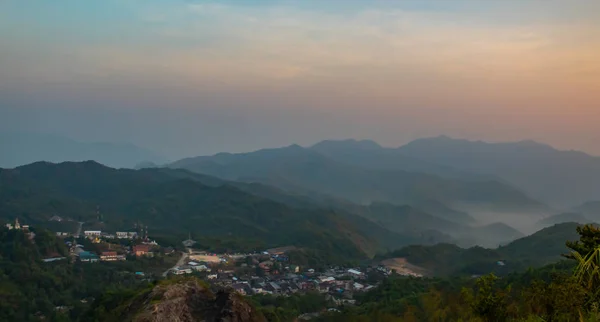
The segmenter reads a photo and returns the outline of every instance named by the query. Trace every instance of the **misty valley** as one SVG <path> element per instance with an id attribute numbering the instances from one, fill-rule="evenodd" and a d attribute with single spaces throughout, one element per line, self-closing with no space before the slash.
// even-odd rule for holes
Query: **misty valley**
<path id="1" fill-rule="evenodd" d="M 545 145 L 527 142 L 492 144 L 439 137 L 418 140 L 398 148 L 385 148 L 372 141 L 324 141 L 310 147 L 291 146 L 245 153 L 192 157 L 169 163 L 139 162 L 135 168 L 112 168 L 94 161 L 38 162 L 0 170 L 0 214 L 3 221 L 2 290 L 10 299 L 2 303 L 3 320 L 168 320 L 169 314 L 185 319 L 205 317 L 235 321 L 312 319 L 317 320 L 408 320 L 413 313 L 418 321 L 439 309 L 422 306 L 437 292 L 445 297 L 436 305 L 457 306 L 449 318 L 463 316 L 486 320 L 484 314 L 465 309 L 479 304 L 483 283 L 505 297 L 496 309 L 508 318 L 537 313 L 529 308 L 509 308 L 517 298 L 505 289 L 510 279 L 517 279 L 521 292 L 534 292 L 526 281 L 531 273 L 549 288 L 558 283 L 550 272 L 564 272 L 578 268 L 575 257 L 592 255 L 577 252 L 600 236 L 594 223 L 600 218 L 600 203 L 566 193 L 557 198 L 555 189 L 544 182 L 551 179 L 566 191 L 576 190 L 569 178 L 557 173 L 557 167 L 568 166 L 590 174 L 590 184 L 600 165 L 600 158 L 558 150 Z M 389 291 L 400 302 L 383 307 L 376 298 Z M 463 298 L 455 287 L 473 287 L 472 298 Z M 204 294 L 202 298 L 189 303 L 191 294 Z M 596 185 L 585 196 L 592 196 L 599 191 Z M 147 296 L 166 299 L 148 302 Z M 405 286 L 414 290 L 408 298 Z M 247 312 L 236 311 L 241 304 Z M 157 318 L 153 311 L 165 312 Z M 487 158 L 502 153 L 502 158 Z"/>
<path id="2" fill-rule="evenodd" d="M 0 322 L 600 322 L 600 0 L 26 0 L 0 0 Z"/>

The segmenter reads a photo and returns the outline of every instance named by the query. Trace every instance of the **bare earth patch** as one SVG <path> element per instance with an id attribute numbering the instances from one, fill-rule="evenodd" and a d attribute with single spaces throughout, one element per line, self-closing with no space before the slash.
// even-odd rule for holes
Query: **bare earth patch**
<path id="1" fill-rule="evenodd" d="M 417 266 L 409 263 L 405 258 L 393 258 L 387 259 L 382 261 L 381 264 L 390 269 L 395 270 L 397 274 L 408 276 L 418 276 L 418 277 L 427 275 L 427 270 Z"/>
<path id="2" fill-rule="evenodd" d="M 206 255 L 190 255 L 189 258 L 194 261 L 205 262 L 211 262 L 216 263 L 220 262 L 220 258 L 218 256 Z"/>

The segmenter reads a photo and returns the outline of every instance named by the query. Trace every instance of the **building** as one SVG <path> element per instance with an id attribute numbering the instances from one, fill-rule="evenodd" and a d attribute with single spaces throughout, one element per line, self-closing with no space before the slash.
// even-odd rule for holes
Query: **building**
<path id="1" fill-rule="evenodd" d="M 78 254 L 79 260 L 79 261 L 84 262 L 92 262 L 90 263 L 98 262 L 99 260 L 98 256 L 95 254 L 87 251 L 83 251 Z"/>
<path id="2" fill-rule="evenodd" d="M 97 237 L 101 236 L 101 231 L 84 231 L 84 234 L 86 237 L 99 236 Z"/>
<path id="3" fill-rule="evenodd" d="M 190 233 L 187 240 L 185 240 L 181 243 L 186 247 L 192 247 L 195 243 L 196 245 L 196 241 L 192 240 L 191 237 L 191 233 Z"/>
<path id="4" fill-rule="evenodd" d="M 357 277 L 359 277 L 363 275 L 363 273 L 357 270 L 353 269 L 348 269 L 347 273 L 348 272 L 351 275 Z"/>
<path id="5" fill-rule="evenodd" d="M 15 221 L 14 225 L 9 223 L 6 224 L 6 227 L 11 230 L 19 230 L 24 229 L 22 230 L 27 230 L 29 229 L 29 225 L 25 225 L 21 226 L 21 225 L 19 222 L 18 218 L 16 218 Z"/>
<path id="6" fill-rule="evenodd" d="M 176 275 L 190 274 L 192 273 L 192 269 L 188 267 L 184 266 L 182 267 L 177 267 L 172 270 L 172 272 Z"/>
<path id="7" fill-rule="evenodd" d="M 124 256 L 116 254 L 118 253 L 114 251 L 104 251 L 106 252 L 102 252 L 100 256 L 100 260 L 105 261 L 111 261 L 124 260 L 125 258 Z"/>
<path id="8" fill-rule="evenodd" d="M 150 252 L 151 246 L 149 245 L 141 244 L 139 245 L 135 245 L 133 248 L 133 252 L 135 255 L 136 256 L 145 256 L 151 254 Z"/>
<path id="9" fill-rule="evenodd" d="M 192 270 L 193 269 L 200 272 L 207 271 L 205 272 L 209 272 L 212 270 L 210 269 L 205 265 L 198 265 L 196 266 L 192 266 Z"/>
<path id="10" fill-rule="evenodd" d="M 138 235 L 137 232 L 116 232 L 116 237 L 119 239 L 136 239 Z"/>
<path id="11" fill-rule="evenodd" d="M 63 220 L 64 219 L 56 215 L 54 216 L 52 216 L 49 220 L 49 221 L 53 221 L 62 222 Z"/>
<path id="12" fill-rule="evenodd" d="M 336 281 L 334 277 L 330 277 L 322 276 L 324 277 L 319 277 L 320 284 L 321 283 L 328 283 Z"/>

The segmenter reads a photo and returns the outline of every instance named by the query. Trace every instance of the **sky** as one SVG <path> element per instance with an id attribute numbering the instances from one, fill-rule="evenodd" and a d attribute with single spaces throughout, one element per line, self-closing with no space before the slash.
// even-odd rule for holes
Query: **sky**
<path id="1" fill-rule="evenodd" d="M 293 144 L 309 145 L 324 139 L 372 139 L 386 146 L 398 146 L 417 138 L 440 135 L 497 142 L 533 139 L 563 149 L 577 149 L 600 156 L 600 1 L 592 0 L 437 0 L 344 0 L 316 1 L 233 0 L 217 1 L 107 0 L 97 1 L 63 0 L 52 1 L 0 0 L 0 128 L 5 131 L 33 132 L 63 135 L 81 141 L 129 142 L 161 153 L 171 159 L 226 151 L 238 152 Z"/>

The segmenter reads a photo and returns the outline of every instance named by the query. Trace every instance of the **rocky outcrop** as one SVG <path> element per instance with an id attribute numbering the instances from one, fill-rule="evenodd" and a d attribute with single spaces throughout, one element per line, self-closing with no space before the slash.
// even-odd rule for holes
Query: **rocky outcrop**
<path id="1" fill-rule="evenodd" d="M 144 322 L 160 322 L 164 321 L 177 322 L 193 322 L 200 321 L 211 322 L 215 321 L 232 322 L 262 322 L 267 320 L 240 295 L 231 290 L 224 290 L 213 293 L 206 284 L 195 278 L 184 278 L 182 279 L 168 280 L 160 283 L 151 290 L 137 296 L 124 308 L 122 317 L 123 321 Z"/>

